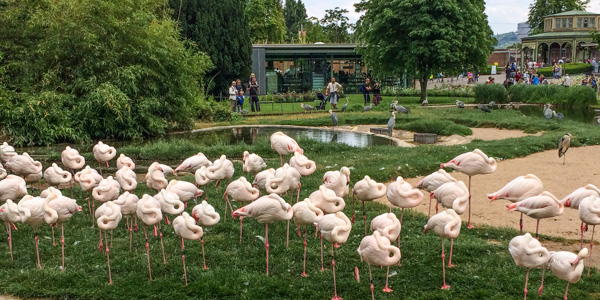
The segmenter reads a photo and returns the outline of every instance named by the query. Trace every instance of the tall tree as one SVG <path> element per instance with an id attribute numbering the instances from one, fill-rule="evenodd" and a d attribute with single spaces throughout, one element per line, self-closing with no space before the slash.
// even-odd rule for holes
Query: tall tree
<path id="1" fill-rule="evenodd" d="M 314 17 L 310 17 L 305 25 L 306 37 L 306 43 L 325 42 L 330 42 L 322 27 L 318 18 Z"/>
<path id="2" fill-rule="evenodd" d="M 196 49 L 209 55 L 216 68 L 206 75 L 214 80 L 214 84 L 210 87 L 210 92 L 214 94 L 225 93 L 232 80 L 249 77 L 251 70 L 251 56 L 252 48 L 249 29 L 244 10 L 245 0 L 170 0 L 169 4 L 173 10 L 173 19 L 179 21 L 182 34 L 193 42 Z"/>
<path id="3" fill-rule="evenodd" d="M 543 22 L 545 16 L 549 15 L 563 12 L 571 10 L 585 10 L 586 6 L 589 4 L 590 0 L 536 0 L 530 5 L 529 10 L 528 23 L 531 29 L 531 33 L 535 34 L 543 32 L 544 25 Z"/>
<path id="4" fill-rule="evenodd" d="M 359 51 L 373 72 L 379 76 L 398 76 L 403 75 L 414 76 L 419 80 L 421 87 L 421 101 L 425 99 L 427 92 L 427 84 L 429 76 L 439 72 L 456 73 L 466 68 L 475 68 L 485 65 L 487 56 L 491 52 L 494 41 L 484 10 L 484 0 L 450 0 L 440 1 L 418 0 L 364 0 L 356 5 L 357 11 L 365 14 L 357 21 L 356 33 L 359 44 Z"/>
<path id="5" fill-rule="evenodd" d="M 284 18 L 283 9 L 281 0 L 248 0 L 248 3 L 244 11 L 247 19 L 250 31 L 250 36 L 253 43 L 282 43 L 285 41 L 286 31 L 286 24 Z"/>
<path id="6" fill-rule="evenodd" d="M 287 33 L 287 42 L 298 42 L 298 32 L 301 28 L 301 27 L 307 23 L 307 16 L 306 9 L 304 3 L 300 0 L 286 0 L 284 10 L 284 16 L 286 25 Z"/>
<path id="7" fill-rule="evenodd" d="M 349 18 L 344 15 L 350 12 L 346 9 L 340 9 L 338 6 L 333 9 L 326 10 L 326 13 L 320 22 L 323 27 L 323 31 L 327 36 L 329 41 L 333 43 L 343 43 L 351 41 L 351 37 L 349 31 L 353 26 L 348 22 Z"/>

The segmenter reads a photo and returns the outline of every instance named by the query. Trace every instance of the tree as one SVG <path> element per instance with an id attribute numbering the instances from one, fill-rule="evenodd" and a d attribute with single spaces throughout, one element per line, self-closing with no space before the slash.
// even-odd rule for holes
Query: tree
<path id="1" fill-rule="evenodd" d="M 285 41 L 286 31 L 286 24 L 284 18 L 282 4 L 280 0 L 249 0 L 244 12 L 247 18 L 250 31 L 250 36 L 253 43 L 282 43 Z"/>
<path id="2" fill-rule="evenodd" d="M 544 26 L 543 22 L 545 16 L 549 15 L 563 12 L 571 10 L 585 10 L 586 6 L 589 4 L 590 0 L 536 0 L 530 5 L 529 9 L 530 9 L 527 23 L 528 23 L 531 29 L 531 34 L 537 34 L 543 32 Z"/>
<path id="3" fill-rule="evenodd" d="M 169 0 L 170 5 L 173 10 L 173 19 L 179 21 L 182 34 L 193 42 L 194 50 L 207 53 L 216 67 L 206 76 L 214 79 L 214 85 L 210 88 L 210 93 L 217 94 L 226 92 L 232 80 L 239 78 L 248 78 L 251 71 L 251 55 L 252 49 L 250 32 L 244 10 L 245 0 Z"/>
<path id="4" fill-rule="evenodd" d="M 305 25 L 306 37 L 306 42 L 308 43 L 325 42 L 329 42 L 329 38 L 325 35 L 324 30 L 319 21 L 316 17 L 310 17 Z"/>
<path id="5" fill-rule="evenodd" d="M 348 13 L 348 9 L 340 9 L 338 6 L 333 9 L 326 10 L 326 15 L 320 20 L 324 32 L 330 42 L 335 43 L 345 43 L 351 41 L 349 30 L 351 28 L 351 24 L 347 22 L 349 19 L 344 14 Z"/>
<path id="6" fill-rule="evenodd" d="M 455 74 L 467 68 L 476 68 L 485 65 L 487 57 L 493 47 L 492 31 L 488 24 L 483 0 L 451 0 L 439 1 L 417 0 L 364 0 L 356 5 L 357 11 L 365 13 L 357 23 L 355 34 L 359 43 L 358 50 L 374 73 L 380 76 L 399 76 L 403 75 L 414 76 L 419 80 L 421 87 L 421 101 L 425 100 L 427 93 L 427 84 L 429 76 L 441 72 Z"/>
<path id="7" fill-rule="evenodd" d="M 287 41 L 291 42 L 298 41 L 298 32 L 301 28 L 301 26 L 307 24 L 307 16 L 306 9 L 304 5 L 301 0 L 286 0 L 284 10 L 284 16 L 286 25 L 287 33 Z"/>

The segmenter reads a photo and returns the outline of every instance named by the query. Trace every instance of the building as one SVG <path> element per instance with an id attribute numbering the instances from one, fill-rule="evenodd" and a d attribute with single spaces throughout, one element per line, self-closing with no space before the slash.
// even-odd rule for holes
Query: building
<path id="1" fill-rule="evenodd" d="M 346 93 L 358 93 L 361 85 L 367 76 L 372 77 L 359 54 L 355 52 L 356 44 L 254 44 L 252 54 L 252 70 L 258 81 L 260 94 L 316 91 L 324 91 L 326 84 L 333 76 L 343 87 Z M 389 84 L 404 85 L 410 84 L 410 80 L 405 79 L 400 82 L 385 81 Z"/>
<path id="2" fill-rule="evenodd" d="M 561 59 L 567 62 L 577 62 L 600 56 L 598 50 L 598 44 L 594 42 L 590 36 L 590 33 L 600 28 L 600 14 L 590 12 L 574 10 L 546 16 L 544 19 L 544 32 L 539 34 L 529 36 L 522 39 L 523 55 L 524 61 L 532 61 L 543 62 L 547 64 Z"/>
<path id="3" fill-rule="evenodd" d="M 498 68 L 499 67 L 503 67 L 509 62 L 513 62 L 519 59 L 520 57 L 516 48 L 511 48 L 513 49 L 496 49 L 488 56 L 487 63 L 489 65 L 493 65 L 497 63 Z"/>
<path id="4" fill-rule="evenodd" d="M 523 38 L 528 37 L 529 33 L 531 29 L 528 23 L 527 22 L 517 23 L 517 39 L 519 43 L 521 43 Z"/>

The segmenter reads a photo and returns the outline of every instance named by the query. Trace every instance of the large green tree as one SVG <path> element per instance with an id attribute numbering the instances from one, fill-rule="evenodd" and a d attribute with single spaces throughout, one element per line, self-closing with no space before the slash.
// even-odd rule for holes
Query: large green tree
<path id="1" fill-rule="evenodd" d="M 590 0 L 536 0 L 530 5 L 529 10 L 528 23 L 531 28 L 531 33 L 535 34 L 543 32 L 544 25 L 543 23 L 544 17 L 548 15 L 553 14 L 559 13 L 571 10 L 585 10 L 586 6 L 589 4 Z"/>
<path id="2" fill-rule="evenodd" d="M 282 43 L 285 41 L 286 33 L 286 27 L 281 0 L 248 0 L 248 3 L 244 11 L 249 24 L 250 34 L 253 43 Z"/>
<path id="3" fill-rule="evenodd" d="M 298 33 L 302 26 L 308 24 L 307 18 L 307 14 L 306 9 L 304 3 L 300 0 L 286 0 L 284 10 L 284 17 L 286 25 L 287 31 L 287 42 L 299 42 Z M 306 28 L 303 29 L 306 30 Z"/>
<path id="4" fill-rule="evenodd" d="M 328 41 L 334 43 L 344 43 L 351 42 L 351 36 L 349 31 L 353 26 L 348 22 L 349 18 L 344 14 L 347 14 L 349 10 L 336 7 L 334 9 L 330 9 L 326 10 L 326 14 L 324 16 L 320 21 L 321 26 L 322 25 L 324 33 L 327 37 Z"/>
<path id="5" fill-rule="evenodd" d="M 209 87 L 212 94 L 226 93 L 231 81 L 237 78 L 246 78 L 250 75 L 252 62 L 251 57 L 252 47 L 248 22 L 244 13 L 245 0 L 169 0 L 170 5 L 173 10 L 173 18 L 179 22 L 183 35 L 195 43 L 193 48 L 209 55 L 215 67 L 206 77 L 214 78 L 214 83 Z"/>
<path id="6" fill-rule="evenodd" d="M 485 5 L 483 0 L 448 0 L 440 1 L 418 0 L 364 0 L 356 5 L 357 11 L 365 13 L 358 21 L 355 34 L 359 42 L 359 51 L 376 76 L 398 76 L 403 75 L 414 76 L 419 80 L 421 88 L 421 101 L 426 98 L 428 77 L 439 72 L 456 73 L 467 68 L 476 68 L 485 65 L 487 56 L 492 50 L 494 42 L 491 29 L 484 13 Z"/>

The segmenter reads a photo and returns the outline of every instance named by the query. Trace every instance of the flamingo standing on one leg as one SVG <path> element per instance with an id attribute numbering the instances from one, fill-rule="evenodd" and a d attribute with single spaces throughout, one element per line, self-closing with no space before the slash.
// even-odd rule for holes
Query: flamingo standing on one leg
<path id="1" fill-rule="evenodd" d="M 27 182 L 31 182 L 32 184 L 41 180 L 43 167 L 41 163 L 32 159 L 26 151 L 21 155 L 13 155 L 5 164 L 6 171 L 10 170 L 16 175 L 21 176 Z"/>
<path id="2" fill-rule="evenodd" d="M 115 178 L 118 183 L 123 190 L 129 192 L 133 192 L 137 187 L 137 176 L 135 172 L 131 169 L 129 165 L 124 165 L 120 168 L 119 168 L 115 174 Z"/>
<path id="3" fill-rule="evenodd" d="M 110 201 L 103 204 L 96 210 L 95 215 L 97 219 L 97 224 L 100 229 L 105 231 L 104 236 L 105 241 L 106 245 L 106 252 L 108 269 L 109 277 L 109 284 L 113 284 L 111 273 L 110 264 L 110 258 L 109 254 L 110 250 L 106 232 L 108 230 L 112 230 L 116 229 L 122 217 L 120 206 L 115 204 L 111 201 Z"/>
<path id="4" fill-rule="evenodd" d="M 526 299 L 528 291 L 527 287 L 529 272 L 530 268 L 535 268 L 542 267 L 544 274 L 545 272 L 546 266 L 550 258 L 550 254 L 547 249 L 541 246 L 540 242 L 532 237 L 530 233 L 525 233 L 527 234 L 514 237 L 509 244 L 509 251 L 516 265 L 527 268 L 524 292 L 524 299 Z M 538 292 L 540 296 L 543 289 L 543 275 L 542 277 L 542 283 Z"/>
<path id="5" fill-rule="evenodd" d="M 7 176 L 2 180 L 0 180 L 0 202 L 8 201 L 6 200 L 10 199 L 17 199 L 23 196 L 27 195 L 26 183 L 24 179 L 18 176 L 12 174 Z"/>
<path id="6" fill-rule="evenodd" d="M 64 247 L 65 243 L 64 230 L 64 223 L 69 220 L 74 213 L 83 211 L 82 210 L 81 206 L 78 206 L 76 200 L 63 196 L 59 190 L 52 187 L 49 190 L 49 195 L 47 196 L 43 206 L 45 222 L 51 225 L 51 226 L 60 224 L 61 230 L 61 242 L 62 264 L 62 271 L 65 271 L 65 262 Z"/>
<path id="7" fill-rule="evenodd" d="M 528 174 L 524 176 L 519 176 L 508 183 L 502 188 L 496 192 L 486 196 L 493 201 L 497 199 L 505 199 L 515 203 L 530 197 L 537 196 L 543 192 L 543 183 L 538 177 L 532 174 Z M 522 212 L 519 223 L 520 229 L 520 234 L 522 234 L 523 228 L 523 214 Z"/>
<path id="8" fill-rule="evenodd" d="M 567 300 L 567 298 L 569 283 L 574 283 L 578 282 L 584 269 L 584 259 L 588 254 L 588 248 L 582 248 L 577 255 L 571 252 L 563 251 L 557 251 L 559 252 L 551 251 L 550 254 L 550 259 L 548 265 L 554 275 L 560 279 L 567 281 L 564 297 L 564 300 Z"/>
<path id="9" fill-rule="evenodd" d="M 280 156 L 281 166 L 285 165 L 283 157 L 285 155 L 293 154 L 294 152 L 298 152 L 302 155 L 304 153 L 303 149 L 299 147 L 298 143 L 292 138 L 281 132 L 276 132 L 271 135 L 270 139 L 271 145 L 271 149 L 277 152 Z"/>
<path id="10" fill-rule="evenodd" d="M 432 196 L 433 191 L 443 184 L 449 182 L 453 182 L 458 181 L 454 178 L 443 169 L 440 169 L 436 171 L 425 177 L 416 184 L 415 188 L 426 190 L 430 193 L 429 205 L 428 214 L 428 219 L 431 214 L 431 201 L 433 198 L 433 194 Z M 438 213 L 437 206 L 436 207 L 436 213 Z"/>
<path id="11" fill-rule="evenodd" d="M 294 154 L 291 159 L 289 163 L 291 167 L 295 168 L 302 176 L 308 176 L 314 173 L 316 169 L 316 165 L 315 162 L 309 159 L 304 155 L 298 152 L 294 152 Z"/>
<path id="12" fill-rule="evenodd" d="M 144 194 L 137 204 L 136 213 L 137 217 L 141 219 L 144 224 L 144 230 L 145 240 L 147 255 L 148 268 L 149 272 L 149 280 L 152 281 L 152 274 L 151 270 L 150 261 L 149 242 L 147 233 L 146 226 L 154 226 L 160 223 L 162 219 L 161 204 L 158 200 L 149 195 Z M 156 237 L 156 231 L 155 234 Z"/>
<path id="13" fill-rule="evenodd" d="M 63 150 L 61 154 L 61 159 L 62 163 L 72 174 L 74 177 L 75 171 L 82 169 L 85 165 L 85 158 L 79 154 L 77 150 L 68 146 Z M 71 197 L 73 197 L 72 191 L 73 183 L 70 181 Z"/>
<path id="14" fill-rule="evenodd" d="M 350 169 L 344 166 L 338 171 L 329 171 L 324 173 L 323 178 L 323 185 L 328 188 L 334 191 L 337 196 L 344 198 L 350 193 Z M 353 213 L 352 219 L 352 223 L 354 223 L 355 217 L 355 213 Z M 353 202 L 353 212 L 355 212 L 355 202 Z"/>
<path id="15" fill-rule="evenodd" d="M 538 238 L 539 220 L 545 218 L 550 218 L 555 217 L 563 213 L 564 209 L 564 205 L 553 195 L 549 192 L 545 191 L 540 195 L 527 198 L 516 203 L 507 204 L 508 211 L 518 211 L 524 213 L 528 216 L 537 219 L 536 232 L 536 239 Z"/>
<path id="16" fill-rule="evenodd" d="M 253 187 L 247 180 L 246 178 L 242 176 L 238 179 L 233 181 L 228 185 L 224 194 L 225 198 L 226 205 L 224 213 L 227 214 L 227 204 L 230 208 L 233 215 L 233 210 L 229 199 L 231 196 L 231 201 L 248 202 L 254 201 L 260 197 L 260 193 L 258 189 Z M 242 244 L 242 226 L 243 216 L 239 216 L 240 224 L 240 230 L 239 243 Z"/>
<path id="17" fill-rule="evenodd" d="M 432 193 L 434 198 L 437 200 L 438 204 L 440 204 L 445 208 L 452 208 L 457 214 L 462 215 L 467 209 L 468 200 L 469 196 L 469 192 L 464 182 L 460 181 L 450 182 L 444 184 L 440 186 Z"/>
<path id="18" fill-rule="evenodd" d="M 103 203 L 117 199 L 120 193 L 120 184 L 110 176 L 109 177 L 101 180 L 97 187 L 93 188 L 92 193 L 92 212 L 95 206 L 94 201 L 98 201 Z M 102 243 L 102 230 L 103 229 L 99 228 L 100 239 L 99 240 L 99 247 L 98 249 L 101 253 L 103 244 Z M 112 231 L 111 236 L 112 238 Z"/>
<path id="19" fill-rule="evenodd" d="M 443 272 L 443 284 L 441 289 L 449 289 L 451 285 L 447 285 L 445 279 L 445 267 L 444 238 L 449 238 L 452 240 L 457 238 L 460 232 L 461 224 L 461 219 L 459 215 L 452 209 L 447 210 L 439 213 L 431 217 L 425 226 L 425 233 L 429 230 L 433 229 L 434 232 L 441 237 L 442 243 L 442 250 Z"/>
<path id="20" fill-rule="evenodd" d="M 324 186 L 326 185 L 321 185 L 318 190 L 310 194 L 309 198 L 313 203 L 317 207 L 322 210 L 326 214 L 330 214 L 342 211 L 345 207 L 345 202 L 342 197 L 338 197 L 334 191 Z M 320 238 L 321 252 L 321 271 L 325 270 L 324 269 L 323 254 L 323 238 L 321 234 Z M 315 231 L 315 239 L 317 233 Z"/>
<path id="21" fill-rule="evenodd" d="M 264 196 L 249 204 L 233 212 L 233 218 L 241 216 L 255 218 L 260 223 L 265 223 L 266 228 L 265 235 L 266 259 L 266 274 L 269 275 L 269 254 L 268 227 L 269 223 L 279 220 L 288 220 L 292 219 L 293 213 L 292 207 L 276 194 L 269 194 L 271 195 Z"/>
<path id="22" fill-rule="evenodd" d="M 86 166 L 84 169 L 76 173 L 74 177 L 74 180 L 79 183 L 83 191 L 87 192 L 88 208 L 89 212 L 92 217 L 92 224 L 94 224 L 94 218 L 92 209 L 92 205 L 90 203 L 90 198 L 89 193 L 104 179 L 96 170 Z"/>
<path id="23" fill-rule="evenodd" d="M 5 222 L 8 238 L 9 249 L 11 260 L 13 260 L 12 241 L 12 228 L 16 229 L 15 223 L 21 222 L 21 218 L 19 214 L 18 205 L 11 200 L 9 198 L 5 203 L 0 206 L 0 219 Z"/>
<path id="24" fill-rule="evenodd" d="M 376 230 L 373 235 L 365 236 L 362 240 L 357 250 L 362 261 L 366 262 L 369 266 L 370 284 L 372 300 L 374 300 L 374 288 L 371 270 L 371 265 L 387 266 L 386 284 L 383 291 L 388 293 L 393 291 L 388 287 L 389 269 L 390 266 L 399 263 L 401 254 L 399 248 L 392 246 L 390 240 L 383 236 Z"/>
<path id="25" fill-rule="evenodd" d="M 253 181 L 252 185 L 262 190 L 266 190 L 266 185 L 267 179 L 272 178 L 275 176 L 276 170 L 272 168 L 270 168 L 256 174 Z"/>
<path id="26" fill-rule="evenodd" d="M 281 195 L 290 191 L 296 191 L 297 200 L 296 203 L 300 202 L 299 201 L 299 197 L 301 188 L 301 174 L 294 168 L 285 163 L 283 166 L 277 169 L 275 174 L 273 178 L 268 178 L 265 187 L 267 192 Z M 290 246 L 289 245 L 289 219 L 288 221 L 287 228 L 286 243 L 286 247 Z M 290 198 L 290 205 L 292 205 L 292 198 L 293 194 Z"/>
<path id="27" fill-rule="evenodd" d="M 305 271 L 306 267 L 306 262 L 307 244 L 306 240 L 307 232 L 308 225 L 318 224 L 319 221 L 324 215 L 323 211 L 313 204 L 309 198 L 304 199 L 304 200 L 293 205 L 293 219 L 296 226 L 305 226 L 304 238 L 303 245 L 304 249 L 303 268 L 302 277 L 308 277 Z"/>
<path id="28" fill-rule="evenodd" d="M 124 168 L 122 167 L 126 166 L 131 170 L 135 170 L 136 165 L 135 164 L 133 160 L 129 157 L 128 157 L 124 154 L 120 154 L 116 161 L 117 167 L 118 170 Z"/>
<path id="29" fill-rule="evenodd" d="M 348 239 L 352 226 L 350 219 L 342 212 L 337 212 L 334 214 L 328 214 L 322 217 L 318 223 L 318 227 L 323 237 L 332 244 L 331 248 L 332 254 L 332 264 L 334 287 L 334 296 L 331 300 L 338 300 L 343 299 L 337 295 L 337 291 L 335 269 L 334 248 L 334 244 L 344 244 Z"/>
<path id="30" fill-rule="evenodd" d="M 44 171 L 43 176 L 44 179 L 50 186 L 59 188 L 60 184 L 66 183 L 70 183 L 73 175 L 69 172 L 62 169 L 54 162 L 51 166 Z"/>
<path id="31" fill-rule="evenodd" d="M 243 162 L 243 172 L 250 173 L 254 175 L 262 171 L 267 166 L 263 159 L 258 155 L 254 153 L 250 154 L 248 151 L 244 151 L 242 160 Z"/>
<path id="32" fill-rule="evenodd" d="M 196 170 L 195 175 L 195 183 L 199 186 L 205 186 L 211 183 L 213 181 L 207 177 L 206 174 L 206 167 L 202 166 L 200 169 Z"/>
<path id="33" fill-rule="evenodd" d="M 153 197 L 160 202 L 162 212 L 165 219 L 166 224 L 169 226 L 170 222 L 167 215 L 180 215 L 184 211 L 185 207 L 184 203 L 180 200 L 178 195 L 172 192 L 162 189 L 158 194 Z M 161 225 L 159 222 L 158 226 L 162 252 L 163 256 L 163 263 L 166 264 L 166 258 L 164 252 L 163 234 Z"/>
<path id="34" fill-rule="evenodd" d="M 130 242 L 130 250 L 131 252 L 132 246 L 133 217 L 134 219 L 137 207 L 137 203 L 139 200 L 138 196 L 130 192 L 126 191 L 117 198 L 117 199 L 112 202 L 120 206 L 122 215 L 126 216 L 126 225 L 129 232 Z"/>
<path id="35" fill-rule="evenodd" d="M 187 208 L 187 204 L 189 200 L 193 199 L 197 199 L 199 197 L 203 195 L 203 191 L 195 186 L 194 184 L 189 182 L 177 180 L 171 180 L 168 185 L 166 189 L 170 192 L 174 193 L 178 195 L 180 200 L 184 203 L 184 207 Z"/>
<path id="36" fill-rule="evenodd" d="M 203 200 L 200 204 L 196 205 L 192 210 L 192 216 L 196 221 L 197 225 L 204 227 L 208 227 L 212 226 L 216 224 L 220 221 L 220 215 L 215 211 L 214 207 Z M 204 234 L 201 238 L 202 251 L 203 259 L 203 269 L 208 269 L 205 258 L 204 245 Z"/>
<path id="37" fill-rule="evenodd" d="M 356 182 L 352 189 L 353 199 L 354 204 L 354 197 L 358 198 L 362 203 L 363 212 L 364 234 L 366 237 L 367 227 L 367 221 L 365 207 L 365 201 L 372 201 L 379 198 L 385 196 L 387 191 L 386 186 L 382 183 L 378 183 L 374 180 L 372 180 L 369 176 L 365 175 L 365 177 L 361 180 Z M 353 216 L 352 220 L 354 221 L 355 213 L 353 210 Z"/>
<path id="38" fill-rule="evenodd" d="M 590 249 L 588 273 L 589 278 L 592 264 L 592 260 L 593 246 L 595 226 L 600 224 L 600 197 L 594 195 L 590 195 L 582 200 L 579 205 L 579 216 L 583 223 L 587 225 L 593 225 L 592 233 L 592 237 L 590 241 Z"/>
<path id="39" fill-rule="evenodd" d="M 580 187 L 567 196 L 561 200 L 565 207 L 569 207 L 573 209 L 579 209 L 580 202 L 585 198 L 592 195 L 600 197 L 600 190 L 595 185 L 589 184 L 584 187 Z M 583 249 L 583 236 L 584 232 L 588 230 L 587 226 L 588 225 L 581 221 L 580 232 L 581 230 L 581 236 L 580 249 Z"/>
<path id="40" fill-rule="evenodd" d="M 116 150 L 115 148 L 103 143 L 104 142 L 99 141 L 93 148 L 93 154 L 96 161 L 98 161 L 99 168 L 100 172 L 101 175 L 102 173 L 101 163 L 105 163 L 107 169 L 109 166 L 108 162 L 113 159 L 116 155 Z"/>
<path id="41" fill-rule="evenodd" d="M 497 167 L 496 159 L 489 157 L 479 149 L 475 149 L 474 151 L 461 154 L 448 162 L 440 164 L 440 168 L 450 167 L 469 176 L 469 182 L 468 186 L 469 196 L 469 215 L 467 228 L 473 228 L 470 221 L 471 211 L 471 177 L 476 175 L 494 173 Z"/>
<path id="42" fill-rule="evenodd" d="M 213 162 L 212 166 L 207 167 L 206 172 L 206 176 L 211 180 L 216 181 L 215 187 L 219 187 L 218 186 L 221 180 L 229 180 L 233 177 L 235 170 L 232 162 L 227 159 L 225 155 L 221 155 L 221 157 Z"/>
<path id="43" fill-rule="evenodd" d="M 168 182 L 163 171 L 163 169 L 158 162 L 153 162 L 148 169 L 148 171 L 145 178 L 148 188 L 158 191 L 167 188 Z"/>
<path id="44" fill-rule="evenodd" d="M 7 177 L 8 174 L 6 170 L 2 165 L 0 162 L 0 180 L 1 180 Z"/>
<path id="45" fill-rule="evenodd" d="M 174 171 L 175 176 L 179 172 L 187 172 L 194 173 L 202 167 L 208 167 L 212 165 L 212 163 L 203 153 L 199 152 L 199 153 L 184 160 Z"/>
<path id="46" fill-rule="evenodd" d="M 184 239 L 192 240 L 196 240 L 200 239 L 203 235 L 203 230 L 201 226 L 196 225 L 194 218 L 190 217 L 187 212 L 183 212 L 180 216 L 176 217 L 173 221 L 173 227 L 175 232 L 181 239 L 181 250 L 185 282 L 187 287 L 187 274 L 185 264 L 185 252 Z"/>
<path id="47" fill-rule="evenodd" d="M 30 225 L 33 229 L 35 237 L 36 252 L 37 258 L 37 266 L 40 270 L 42 267 L 40 262 L 39 249 L 39 238 L 37 232 L 38 227 L 45 222 L 44 217 L 44 213 L 43 206 L 46 199 L 39 197 L 34 197 L 30 195 L 27 195 L 21 199 L 18 204 L 19 215 L 23 223 Z"/>
<path id="48" fill-rule="evenodd" d="M 398 176 L 395 182 L 393 182 L 388 186 L 386 195 L 391 204 L 401 208 L 400 224 L 402 224 L 403 216 L 405 208 L 412 208 L 417 206 L 421 204 L 423 199 L 423 193 L 416 188 L 414 188 L 400 176 Z M 397 241 L 399 250 L 400 249 L 401 231 L 400 232 Z M 389 210 L 391 213 L 391 205 Z"/>

